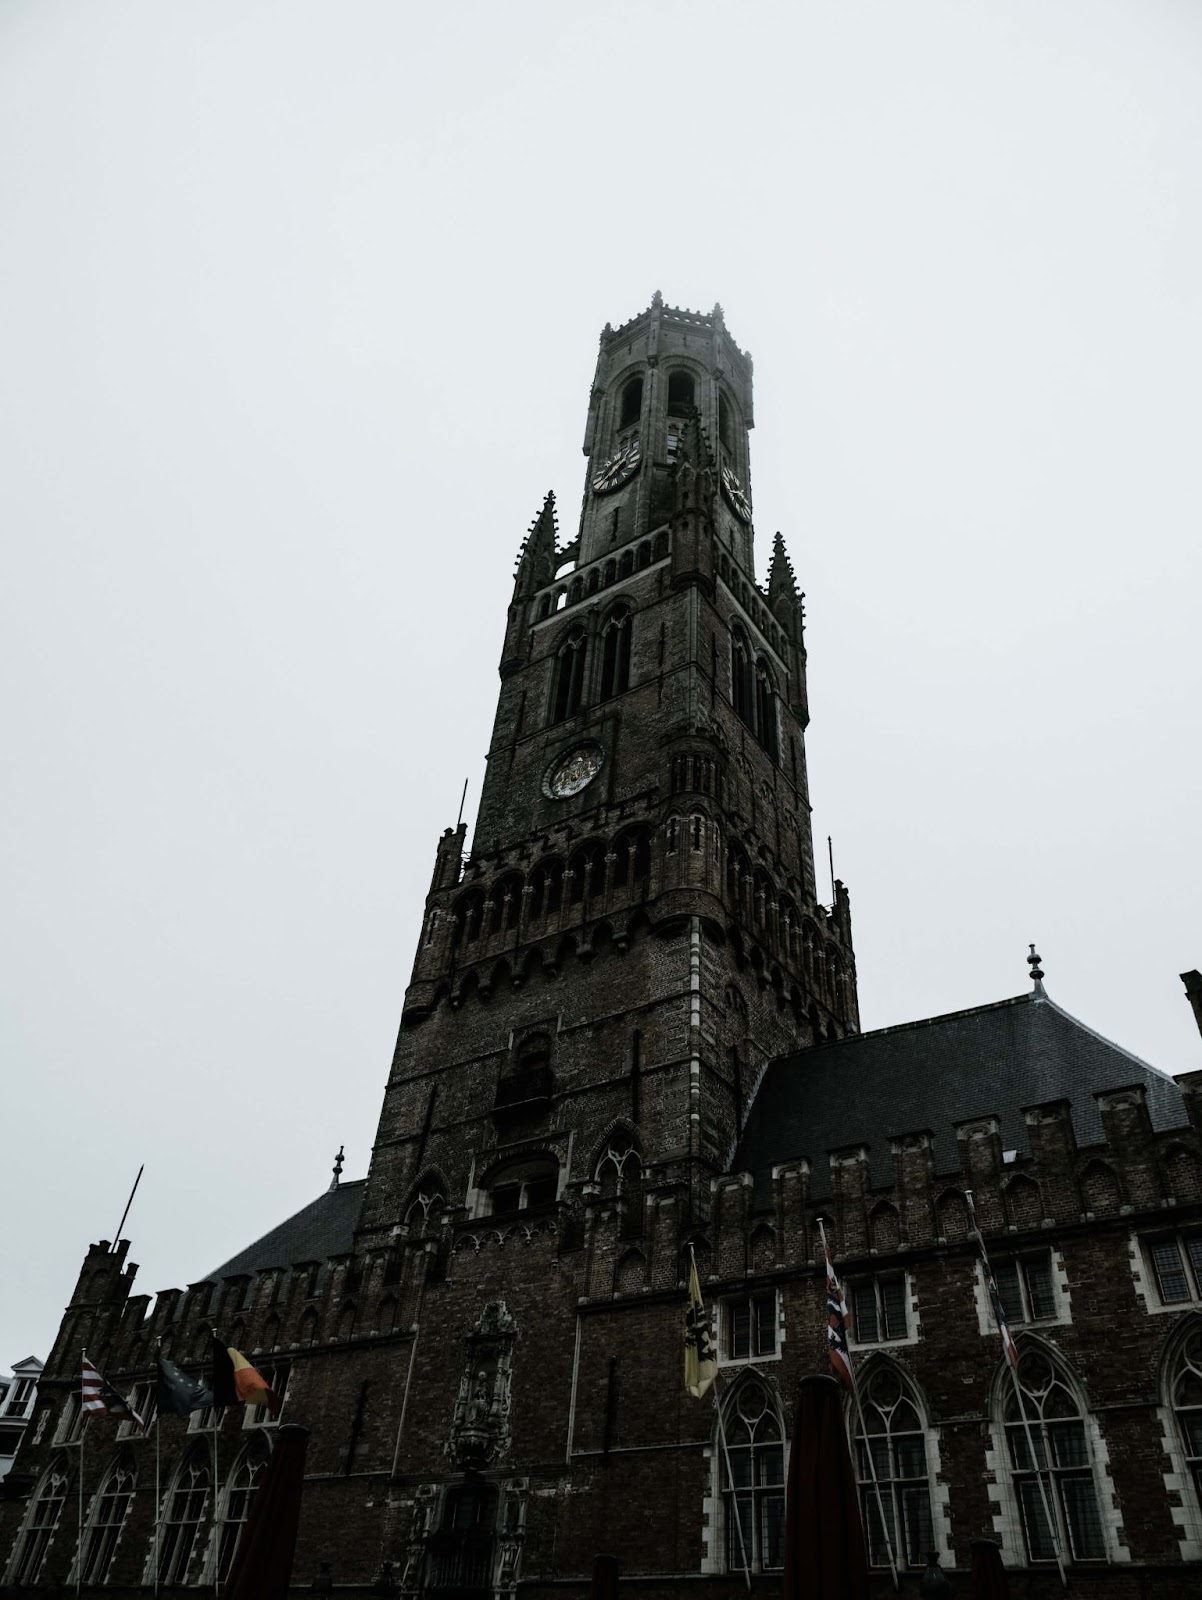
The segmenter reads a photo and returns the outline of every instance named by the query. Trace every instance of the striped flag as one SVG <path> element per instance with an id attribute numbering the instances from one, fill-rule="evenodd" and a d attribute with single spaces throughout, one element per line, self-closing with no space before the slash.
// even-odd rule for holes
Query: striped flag
<path id="1" fill-rule="evenodd" d="M 212 1351 L 212 1377 L 211 1384 L 214 1406 L 221 1407 L 242 1404 L 268 1408 L 274 1418 L 281 1408 L 281 1400 L 242 1353 L 233 1347 L 226 1347 L 214 1332 Z"/>
<path id="2" fill-rule="evenodd" d="M 1009 1329 L 1008 1323 L 996 1282 L 982 1244 L 982 1262 L 987 1289 L 994 1316 L 1002 1342 L 1004 1353 L 1011 1366 L 1017 1368 L 1019 1358 L 1017 1348 Z"/>
<path id="3" fill-rule="evenodd" d="M 841 1287 L 834 1269 L 829 1249 L 823 1238 L 823 1244 L 826 1270 L 828 1323 L 827 1334 L 829 1359 L 834 1376 L 848 1390 L 854 1392 L 854 1380 L 851 1366 L 847 1335 L 848 1310 Z"/>
<path id="4" fill-rule="evenodd" d="M 82 1359 L 81 1380 L 81 1408 L 84 1413 L 102 1413 L 132 1421 L 144 1436 L 147 1431 L 145 1422 L 135 1408 L 114 1389 L 103 1377 L 84 1352 Z"/>
<path id="5" fill-rule="evenodd" d="M 685 1321 L 684 1340 L 684 1371 L 686 1392 L 695 1399 L 703 1397 L 716 1378 L 717 1366 L 708 1317 L 701 1296 L 695 1260 L 690 1260 L 689 1295 Z"/>

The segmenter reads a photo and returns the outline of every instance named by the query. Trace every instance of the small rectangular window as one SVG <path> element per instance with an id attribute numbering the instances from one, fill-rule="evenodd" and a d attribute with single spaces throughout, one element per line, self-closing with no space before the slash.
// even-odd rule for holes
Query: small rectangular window
<path id="1" fill-rule="evenodd" d="M 1058 1308 L 1054 1289 L 1050 1253 L 1044 1251 L 993 1264 L 994 1276 L 1007 1322 L 1013 1325 L 1057 1319 Z"/>
<path id="2" fill-rule="evenodd" d="M 1023 1263 L 1031 1320 L 1049 1320 L 1056 1316 L 1056 1303 L 1053 1288 L 1050 1259 L 1046 1256 L 1026 1258 Z"/>
<path id="3" fill-rule="evenodd" d="M 907 1281 L 904 1274 L 893 1274 L 858 1281 L 850 1286 L 852 1322 L 851 1335 L 855 1343 L 861 1345 L 904 1339 L 908 1336 Z"/>
<path id="4" fill-rule="evenodd" d="M 731 1361 L 755 1360 L 773 1356 L 777 1350 L 777 1304 L 775 1291 L 766 1291 L 723 1302 L 720 1325 L 722 1358 Z"/>
<path id="5" fill-rule="evenodd" d="M 1191 1297 L 1190 1288 L 1177 1240 L 1173 1238 L 1154 1242 L 1151 1247 L 1152 1261 L 1162 1302 L 1167 1304 L 1188 1301 Z"/>

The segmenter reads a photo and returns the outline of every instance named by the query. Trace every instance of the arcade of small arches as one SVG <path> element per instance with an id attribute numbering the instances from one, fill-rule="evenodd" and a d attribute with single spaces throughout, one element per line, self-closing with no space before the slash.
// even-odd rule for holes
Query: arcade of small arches
<path id="1" fill-rule="evenodd" d="M 724 844 L 721 825 L 704 810 L 669 814 L 658 831 L 643 823 L 626 826 L 612 841 L 584 840 L 567 855 L 551 854 L 537 861 L 528 874 L 509 867 L 489 885 L 469 887 L 452 905 L 449 918 L 449 955 L 463 964 L 498 955 L 504 964 L 486 978 L 474 971 L 466 972 L 455 993 L 461 999 L 472 986 L 486 994 L 507 979 L 517 983 L 544 962 L 539 949 L 529 951 L 520 971 L 512 971 L 503 952 L 521 938 L 538 939 L 558 932 L 569 924 L 630 908 L 650 927 L 641 907 L 658 893 L 680 885 L 722 894 L 732 915 L 731 939 L 740 963 L 753 969 L 762 986 L 769 984 L 819 1031 L 815 1035 L 834 1036 L 829 1027 L 822 1030 L 815 999 L 840 1023 L 851 1022 L 854 983 L 849 959 L 835 940 L 825 936 L 816 917 L 800 908 L 798 895 L 780 888 L 764 865 L 754 865 L 737 839 Z M 611 937 L 621 949 L 636 929 L 629 924 L 601 922 L 586 941 L 590 955 Z M 441 934 L 442 912 L 434 907 L 429 914 L 423 944 L 433 947 Z M 570 953 L 583 952 L 573 941 Z"/>
<path id="2" fill-rule="evenodd" d="M 557 584 L 539 595 L 534 621 L 542 621 L 554 613 L 574 605 L 617 582 L 666 558 L 670 549 L 669 534 L 666 528 L 634 545 L 628 546 L 622 553 L 574 574 L 570 581 Z"/>

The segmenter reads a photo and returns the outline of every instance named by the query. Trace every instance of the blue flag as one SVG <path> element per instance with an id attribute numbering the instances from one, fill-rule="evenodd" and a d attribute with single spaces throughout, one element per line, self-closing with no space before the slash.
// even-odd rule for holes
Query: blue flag
<path id="1" fill-rule="evenodd" d="M 157 1401 L 159 1413 L 167 1412 L 185 1418 L 193 1412 L 213 1406 L 213 1394 L 211 1389 L 201 1381 L 188 1375 L 159 1352 L 157 1356 Z"/>

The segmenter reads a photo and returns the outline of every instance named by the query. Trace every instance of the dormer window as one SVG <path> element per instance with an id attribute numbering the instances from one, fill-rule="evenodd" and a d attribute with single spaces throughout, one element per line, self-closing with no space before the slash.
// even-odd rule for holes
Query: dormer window
<path id="1" fill-rule="evenodd" d="M 667 411 L 669 416 L 687 416 L 695 407 L 695 386 L 693 376 L 687 372 L 671 372 L 668 381 Z"/>
<path id="2" fill-rule="evenodd" d="M 630 380 L 622 389 L 619 426 L 619 431 L 637 425 L 641 418 L 643 391 L 643 380 L 641 376 Z"/>

